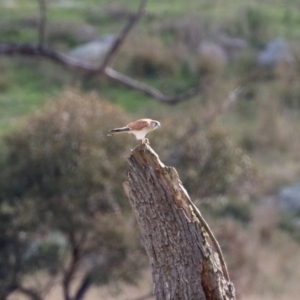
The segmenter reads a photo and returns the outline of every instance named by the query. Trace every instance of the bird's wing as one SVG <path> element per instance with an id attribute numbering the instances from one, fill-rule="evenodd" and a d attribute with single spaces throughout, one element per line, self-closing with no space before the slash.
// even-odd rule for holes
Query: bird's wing
<path id="1" fill-rule="evenodd" d="M 134 122 L 129 123 L 127 126 L 128 127 L 132 130 L 141 130 L 146 127 L 148 127 L 150 123 L 149 120 L 150 119 L 141 119 L 139 120 L 138 120 Z"/>

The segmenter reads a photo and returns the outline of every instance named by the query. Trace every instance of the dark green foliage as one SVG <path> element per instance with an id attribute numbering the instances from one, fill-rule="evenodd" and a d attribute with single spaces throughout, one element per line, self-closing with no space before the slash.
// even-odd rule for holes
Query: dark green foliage
<path id="1" fill-rule="evenodd" d="M 84 271 L 91 279 L 91 283 L 103 284 L 115 279 L 133 282 L 143 262 L 143 258 L 132 217 L 128 212 L 129 205 L 122 189 L 122 172 L 125 168 L 126 157 L 124 153 L 122 137 L 117 139 L 107 137 L 108 130 L 118 124 L 122 125 L 127 122 L 126 117 L 121 110 L 91 94 L 86 96 L 80 95 L 77 90 L 68 90 L 50 104 L 33 116 L 25 127 L 4 140 L 6 152 L 5 157 L 1 164 L 0 203 L 1 207 L 0 224 L 3 228 L 0 238 L 2 250 L 0 256 L 0 275 L 5 278 L 16 277 L 14 284 L 17 288 L 23 276 L 42 270 L 54 275 L 61 272 L 61 268 L 69 258 L 77 264 L 84 260 L 86 265 Z M 5 295 L 12 283 L 12 278 L 0 290 L 0 294 Z M 68 264 L 64 267 L 68 269 Z"/>

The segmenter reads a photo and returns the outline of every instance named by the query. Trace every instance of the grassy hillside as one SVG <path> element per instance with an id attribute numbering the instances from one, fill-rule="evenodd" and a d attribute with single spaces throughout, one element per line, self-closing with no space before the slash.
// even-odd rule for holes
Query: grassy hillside
<path id="1" fill-rule="evenodd" d="M 279 36 L 294 40 L 300 35 L 300 10 L 296 1 L 231 1 L 195 1 L 191 0 L 183 2 L 179 0 L 161 1 L 154 0 L 148 2 L 147 9 L 148 15 L 138 25 L 134 32 L 144 36 L 151 35 L 164 41 L 164 51 L 169 52 L 178 40 L 178 35 L 185 31 L 194 31 L 196 36 L 201 27 L 201 35 L 208 39 L 220 32 L 233 36 L 243 37 L 251 42 L 253 47 L 259 48 L 274 37 Z M 10 118 L 17 117 L 29 113 L 67 84 L 76 84 L 82 81 L 82 75 L 74 75 L 54 65 L 34 59 L 6 58 L 2 57 L 0 63 L 2 76 L 0 82 L 0 101 L 2 109 L 1 127 L 8 124 Z M 84 37 L 78 33 L 85 25 L 93 26 L 93 36 L 118 32 L 122 27 L 129 11 L 137 8 L 138 0 L 126 1 L 126 5 L 121 1 L 85 1 L 84 5 L 79 1 L 52 1 L 48 5 L 48 43 L 65 52 L 84 41 Z M 0 1 L 0 39 L 4 42 L 15 41 L 36 42 L 37 35 L 38 6 L 36 1 L 30 0 L 12 2 L 6 1 Z M 176 92 L 175 88 L 180 84 L 184 87 L 191 83 L 195 82 L 195 74 L 187 73 L 181 70 L 179 74 L 154 80 L 147 78 L 143 79 L 171 93 Z M 131 99 L 142 96 L 114 85 L 104 89 L 106 94 L 113 100 L 131 109 L 139 105 L 139 101 L 131 100 L 136 104 L 128 103 L 127 98 Z M 97 88 L 102 80 L 98 79 L 89 84 L 88 89 Z M 179 57 L 179 62 L 173 61 L 174 65 L 182 65 L 184 57 Z M 226 77 L 234 72 L 230 69 L 225 69 Z M 188 24 L 187 20 L 192 20 L 196 25 Z M 185 55 L 176 53 L 176 57 Z"/>

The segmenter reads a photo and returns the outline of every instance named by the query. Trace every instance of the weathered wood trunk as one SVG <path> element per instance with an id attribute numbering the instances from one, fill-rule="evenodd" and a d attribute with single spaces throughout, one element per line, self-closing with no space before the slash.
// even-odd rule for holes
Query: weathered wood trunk
<path id="1" fill-rule="evenodd" d="M 190 203 L 189 197 L 184 188 L 174 168 L 164 166 L 155 152 L 147 145 L 140 145 L 133 150 L 129 159 L 128 181 L 124 182 L 124 187 L 138 221 L 142 235 L 144 245 L 149 257 L 152 269 L 152 275 L 154 283 L 154 293 L 157 300 L 174 300 L 235 299 L 233 285 L 224 276 L 218 255 L 214 249 L 208 244 L 206 231 L 198 217 L 194 207 Z"/>

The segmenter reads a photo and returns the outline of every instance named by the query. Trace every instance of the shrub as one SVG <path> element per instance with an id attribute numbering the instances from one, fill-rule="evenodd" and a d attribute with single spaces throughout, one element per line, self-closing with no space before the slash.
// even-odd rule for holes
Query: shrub
<path id="1" fill-rule="evenodd" d="M 229 139 L 228 135 L 218 126 L 208 126 L 196 132 L 179 144 L 176 143 L 192 128 L 197 125 L 201 117 L 197 115 L 195 108 L 195 114 L 191 113 L 186 121 L 171 119 L 162 122 L 165 126 L 163 134 L 161 132 L 160 141 L 161 153 L 167 158 L 167 162 L 176 168 L 183 183 L 193 200 L 218 197 L 235 198 L 247 197 L 254 193 L 255 169 L 249 157 Z M 175 132 L 173 129 L 179 122 L 181 125 Z M 172 142 L 172 148 L 170 145 L 170 139 Z"/>
<path id="2" fill-rule="evenodd" d="M 122 58 L 120 55 L 117 62 L 118 66 L 135 76 L 150 77 L 160 76 L 167 75 L 174 75 L 178 69 L 172 49 L 167 47 L 159 38 L 151 37 L 150 36 L 146 37 L 138 35 L 136 37 L 129 39 L 124 46 L 124 49 L 122 53 Z"/>
<path id="3" fill-rule="evenodd" d="M 270 23 L 270 18 L 267 11 L 255 6 L 245 6 L 240 9 L 238 14 L 226 24 L 223 24 L 225 30 L 229 35 L 236 36 L 241 36 L 246 38 L 253 46 L 258 48 L 262 47 L 267 39 L 270 35 L 269 29 Z"/>
<path id="4" fill-rule="evenodd" d="M 252 165 L 250 159 L 241 150 L 234 146 L 225 133 L 218 129 L 213 128 L 207 131 L 203 131 L 198 134 L 187 143 L 184 151 L 181 156 L 178 166 L 179 171 L 182 170 L 183 176 L 182 180 L 185 186 L 199 197 L 203 198 L 207 197 L 222 196 L 239 193 L 245 193 L 252 171 Z"/>
<path id="5" fill-rule="evenodd" d="M 11 273 L 20 268 L 17 278 L 42 270 L 52 274 L 64 275 L 60 273 L 62 264 L 66 270 L 70 270 L 66 258 L 73 260 L 79 267 L 73 270 L 72 279 L 77 272 L 86 274 L 91 283 L 103 284 L 115 279 L 133 281 L 143 261 L 132 217 L 129 213 L 129 207 L 124 195 L 120 178 L 120 171 L 125 169 L 125 154 L 121 137 L 113 140 L 107 137 L 108 129 L 118 124 L 123 124 L 127 122 L 126 116 L 122 110 L 100 99 L 95 94 L 83 95 L 76 90 L 67 90 L 32 117 L 23 129 L 5 138 L 4 142 L 6 155 L 1 164 L 0 202 L 2 214 L 0 218 L 1 227 L 9 218 L 11 226 L 0 233 L 4 242 L 0 257 L 0 261 L 7 265 L 5 278 L 10 278 Z M 3 295 L 11 282 L 7 283 L 0 291 Z M 15 259 L 6 260 L 9 252 Z M 60 239 L 50 238 L 55 233 Z M 14 237 L 14 244 L 7 239 Z"/>

